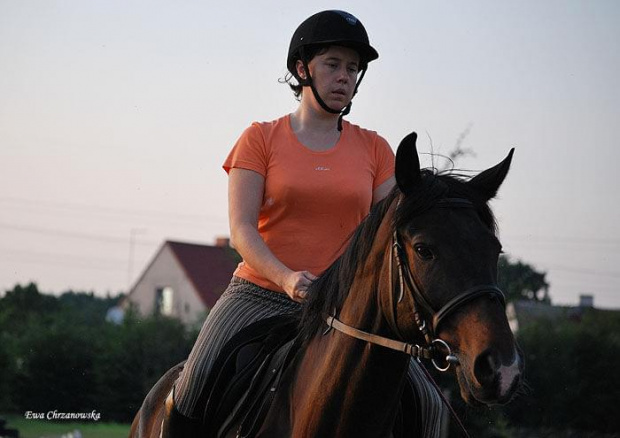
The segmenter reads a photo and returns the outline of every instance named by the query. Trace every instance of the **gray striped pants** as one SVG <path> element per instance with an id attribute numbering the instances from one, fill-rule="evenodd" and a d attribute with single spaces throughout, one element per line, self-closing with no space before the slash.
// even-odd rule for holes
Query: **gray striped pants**
<path id="1" fill-rule="evenodd" d="M 293 301 L 285 294 L 264 289 L 246 280 L 234 276 L 228 287 L 211 310 L 204 323 L 196 341 L 175 386 L 174 399 L 177 410 L 185 416 L 194 418 L 198 416 L 196 409 L 196 403 L 201 391 L 204 386 L 213 364 L 226 342 L 242 329 L 252 323 L 272 316 L 297 312 L 301 311 L 301 305 Z"/>
<path id="2" fill-rule="evenodd" d="M 227 341 L 242 329 L 252 323 L 272 316 L 300 312 L 301 305 L 293 301 L 285 294 L 264 289 L 243 279 L 233 277 L 232 281 L 212 309 L 204 323 L 197 340 L 175 385 L 174 397 L 177 410 L 183 415 L 194 418 L 198 416 L 196 402 L 206 381 L 212 366 L 221 350 Z M 409 377 L 413 382 L 418 394 L 423 412 L 420 437 L 434 438 L 439 436 L 443 406 L 440 397 L 425 376 L 418 363 L 412 359 L 409 369 Z"/>

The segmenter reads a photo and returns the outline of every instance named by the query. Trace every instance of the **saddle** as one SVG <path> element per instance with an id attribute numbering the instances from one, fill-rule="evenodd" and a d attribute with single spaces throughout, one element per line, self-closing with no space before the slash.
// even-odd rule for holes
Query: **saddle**
<path id="1" fill-rule="evenodd" d="M 220 353 L 204 386 L 198 401 L 198 406 L 205 406 L 202 422 L 202 431 L 205 437 L 216 437 L 225 436 L 237 424 L 237 437 L 253 437 L 260 427 L 275 395 L 275 391 L 286 368 L 302 343 L 297 339 L 299 315 L 278 315 L 254 323 L 243 329 L 229 340 Z"/>
<path id="2" fill-rule="evenodd" d="M 224 347 L 216 360 L 198 399 L 198 406 L 204 406 L 201 429 L 201 436 L 217 438 L 225 436 L 231 432 L 233 427 L 237 427 L 235 437 L 248 438 L 255 436 L 263 423 L 278 388 L 281 378 L 302 344 L 298 336 L 299 315 L 279 315 L 251 324 L 232 337 Z M 404 388 L 399 409 L 396 415 L 393 432 L 393 438 L 401 438 L 419 436 L 415 433 L 416 425 L 420 425 L 419 415 L 417 393 L 410 380 L 406 379 L 408 383 Z"/>

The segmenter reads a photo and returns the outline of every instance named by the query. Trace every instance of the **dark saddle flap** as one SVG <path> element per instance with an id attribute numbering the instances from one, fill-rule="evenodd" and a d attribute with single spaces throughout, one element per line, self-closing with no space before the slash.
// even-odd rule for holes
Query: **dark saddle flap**
<path id="1" fill-rule="evenodd" d="M 298 315 L 278 315 L 252 324 L 243 329 L 229 340 L 220 353 L 214 364 L 198 401 L 198 406 L 204 406 L 203 425 L 204 436 L 216 437 L 225 435 L 234 425 L 239 425 L 239 437 L 251 436 L 260 425 L 275 393 L 275 389 L 284 370 L 297 350 Z"/>

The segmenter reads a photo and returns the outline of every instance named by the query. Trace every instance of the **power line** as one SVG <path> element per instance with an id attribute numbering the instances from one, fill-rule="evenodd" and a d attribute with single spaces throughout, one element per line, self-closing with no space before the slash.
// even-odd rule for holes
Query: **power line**
<path id="1" fill-rule="evenodd" d="M 51 208 L 78 211 L 85 213 L 138 216 L 145 217 L 151 220 L 167 220 L 171 219 L 175 221 L 196 221 L 195 226 L 204 227 L 204 222 L 227 222 L 227 217 L 222 216 L 198 214 L 172 213 L 167 211 L 128 209 L 97 205 L 66 202 L 59 202 L 43 200 L 37 200 L 15 197 L 6 197 L 0 197 L 0 203 L 24 204 L 30 207 L 41 209 Z M 529 234 L 527 235 L 501 235 L 504 241 L 526 242 L 530 245 L 558 244 L 573 245 L 604 246 L 620 246 L 620 238 L 609 238 L 574 236 L 542 236 Z"/>
<path id="2" fill-rule="evenodd" d="M 8 223 L 4 223 L 0 222 L 0 229 L 8 229 L 16 231 L 32 233 L 50 236 L 63 237 L 95 241 L 106 243 L 119 244 L 126 245 L 130 242 L 129 238 L 75 232 L 58 229 L 39 227 L 26 226 Z M 620 273 L 616 272 L 602 271 L 571 267 L 565 266 L 555 265 L 548 268 L 558 271 L 561 271 L 592 275 L 620 278 Z M 136 245 L 151 246 L 161 243 L 161 241 L 156 241 L 134 240 L 132 243 Z"/>
<path id="3" fill-rule="evenodd" d="M 174 214 L 159 211 L 133 210 L 73 203 L 63 203 L 47 201 L 40 201 L 11 197 L 0 197 L 0 203 L 20 204 L 40 209 L 57 209 L 92 214 L 147 216 L 151 219 L 159 219 L 172 218 L 176 220 L 189 221 L 198 220 L 202 221 L 224 219 L 209 215 Z M 612 238 L 593 238 L 570 236 L 505 235 L 504 239 L 507 244 L 513 241 L 513 245 L 521 245 L 526 243 L 530 247 L 555 251 L 577 246 L 590 250 L 615 251 L 620 244 L 620 239 Z M 23 263 L 70 266 L 71 268 L 117 271 L 126 265 L 126 261 L 76 256 L 8 250 L 0 254 L 5 259 L 18 260 Z M 31 226 L 4 222 L 0 222 L 0 229 L 50 236 L 101 242 L 110 244 L 129 245 L 130 237 L 120 237 L 108 235 L 85 233 L 54 228 Z M 606 271 L 561 265 L 550 265 L 547 270 L 551 272 L 566 272 L 579 275 L 579 280 L 586 282 L 588 277 L 593 276 L 611 278 L 615 279 L 620 278 L 620 272 Z M 153 246 L 161 243 L 161 241 L 155 241 L 135 240 L 132 244 L 144 246 Z"/>
<path id="4" fill-rule="evenodd" d="M 517 243 L 504 240 L 503 245 L 505 252 L 510 253 L 516 252 L 516 249 L 522 250 L 535 251 L 539 253 L 557 252 L 568 253 L 566 252 L 576 253 L 578 252 L 583 253 L 587 252 L 592 253 L 616 254 L 620 253 L 620 246 L 616 248 L 611 246 L 588 246 L 577 243 L 572 244 L 568 243 L 559 243 L 555 244 L 534 242 L 530 243 Z"/>
<path id="5" fill-rule="evenodd" d="M 576 290 L 581 291 L 612 292 L 616 292 L 620 291 L 620 286 L 616 284 L 595 284 L 590 281 L 586 281 L 585 279 L 578 279 L 569 281 L 556 280 L 550 281 L 551 291 L 552 291 L 551 295 L 555 295 L 556 292 L 563 293 Z"/>
<path id="6" fill-rule="evenodd" d="M 578 268 L 561 265 L 551 265 L 548 267 L 550 271 L 551 270 L 567 272 L 578 274 L 590 275 L 602 277 L 620 278 L 620 272 L 606 271 L 601 271 L 592 269 Z"/>
<path id="7" fill-rule="evenodd" d="M 0 254 L 0 258 L 7 259 L 19 263 L 49 264 L 56 265 L 69 266 L 73 268 L 81 268 L 112 271 L 120 272 L 124 270 L 126 265 L 125 261 L 113 259 L 107 259 L 90 257 L 86 258 L 82 256 L 62 254 L 42 253 L 29 251 L 11 250 L 3 250 Z"/>
<path id="8" fill-rule="evenodd" d="M 110 243 L 127 245 L 131 239 L 112 236 L 98 235 L 94 234 L 82 233 L 57 229 L 28 226 L 0 222 L 0 229 L 8 229 L 16 231 L 45 235 L 49 236 L 64 237 Z M 147 241 L 140 240 L 142 241 L 135 241 L 134 244 L 141 245 L 153 245 L 161 242 Z"/>
<path id="9" fill-rule="evenodd" d="M 204 227 L 204 222 L 227 222 L 227 216 L 223 216 L 199 214 L 171 213 L 167 211 L 128 209 L 97 205 L 65 202 L 58 202 L 43 200 L 36 200 L 14 197 L 0 197 L 0 203 L 8 203 L 21 204 L 40 209 L 46 209 L 51 208 L 56 209 L 78 211 L 83 213 L 120 215 L 129 216 L 139 216 L 154 220 L 192 221 L 196 222 L 195 226 Z M 544 236 L 529 234 L 527 235 L 502 235 L 503 240 L 507 241 L 526 242 L 530 245 L 561 244 L 598 246 L 620 246 L 620 238 L 609 238 L 574 236 Z"/>
<path id="10" fill-rule="evenodd" d="M 80 213 L 101 215 L 101 214 L 121 216 L 129 216 L 147 218 L 151 220 L 170 220 L 182 222 L 193 222 L 203 224 L 206 222 L 218 222 L 227 221 L 227 217 L 221 216 L 200 214 L 172 213 L 166 211 L 127 209 L 105 206 L 74 203 L 35 200 L 15 197 L 0 197 L 0 203 L 6 203 L 19 204 L 26 207 L 40 209 L 54 209 L 67 210 Z"/>
<path id="11" fill-rule="evenodd" d="M 559 243 L 564 244 L 587 245 L 615 246 L 620 245 L 620 239 L 614 238 L 585 237 L 579 236 L 550 236 L 528 235 L 502 235 L 502 241 L 516 241 L 525 242 L 529 244 L 552 244 Z"/>

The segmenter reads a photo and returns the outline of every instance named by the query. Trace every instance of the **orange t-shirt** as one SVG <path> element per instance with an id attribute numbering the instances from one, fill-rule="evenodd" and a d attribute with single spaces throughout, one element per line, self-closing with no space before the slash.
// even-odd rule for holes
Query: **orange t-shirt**
<path id="1" fill-rule="evenodd" d="M 285 116 L 272 122 L 254 123 L 242 134 L 222 166 L 228 173 L 231 168 L 240 168 L 255 171 L 265 178 L 264 195 L 258 219 L 258 231 L 274 255 L 289 268 L 296 271 L 306 270 L 318 276 L 335 261 L 342 252 L 350 235 L 366 216 L 371 208 L 373 191 L 394 174 L 394 154 L 388 143 L 375 132 L 364 129 L 344 121 L 340 138 L 336 145 L 327 151 L 316 152 L 309 149 L 299 142 L 290 125 L 290 116 Z M 282 292 L 281 288 L 261 275 L 247 263 L 241 262 L 234 274 L 267 289 Z"/>

